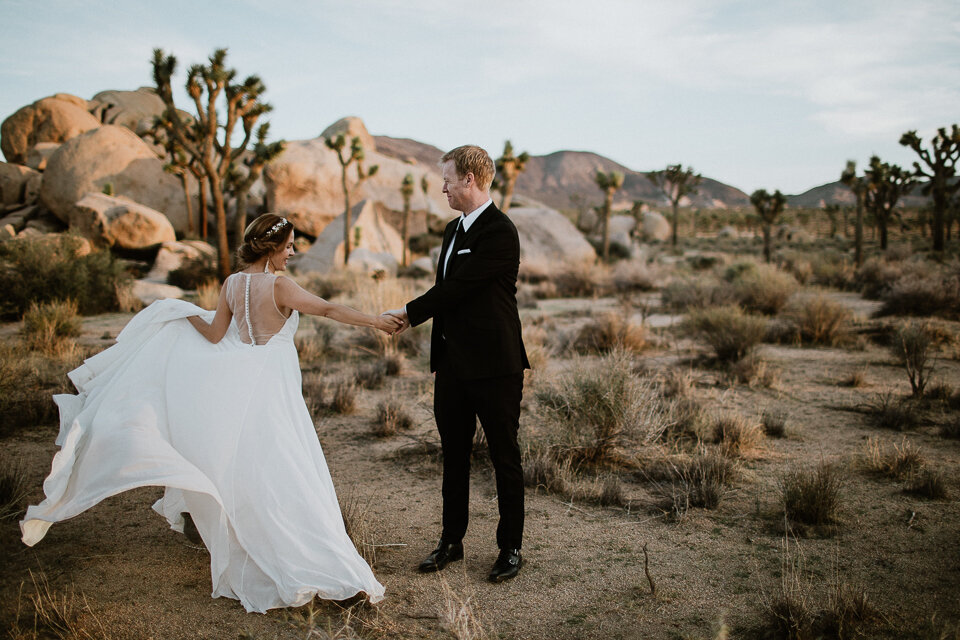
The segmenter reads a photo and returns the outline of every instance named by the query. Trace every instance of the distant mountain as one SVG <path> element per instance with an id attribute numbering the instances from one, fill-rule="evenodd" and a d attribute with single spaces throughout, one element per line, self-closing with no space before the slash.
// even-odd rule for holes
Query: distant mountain
<path id="1" fill-rule="evenodd" d="M 838 181 L 813 188 L 799 195 L 787 196 L 787 205 L 791 207 L 818 208 L 830 203 L 842 206 L 856 206 L 855 197 L 850 189 Z M 912 191 L 910 195 L 901 198 L 900 205 L 907 207 L 918 207 L 923 206 L 929 202 L 929 198 L 921 194 L 922 186 L 917 185 Z"/>
<path id="2" fill-rule="evenodd" d="M 616 194 L 615 207 L 628 209 L 636 199 L 655 206 L 667 206 L 667 202 L 654 184 L 649 181 L 646 173 L 637 172 L 595 153 L 579 151 L 560 151 L 542 156 L 532 156 L 517 181 L 517 196 L 541 202 L 556 209 L 568 209 L 577 206 L 570 198 L 582 198 L 585 204 L 601 204 L 602 196 L 593 179 L 597 170 L 622 172 L 625 176 L 623 188 Z M 439 172 L 436 166 L 443 152 L 438 148 L 409 139 L 375 135 L 374 139 L 379 153 L 402 160 L 415 162 Z M 748 195 L 741 191 L 712 179 L 704 178 L 699 187 L 699 192 L 691 198 L 693 206 L 707 208 L 729 208 L 750 206 Z"/>

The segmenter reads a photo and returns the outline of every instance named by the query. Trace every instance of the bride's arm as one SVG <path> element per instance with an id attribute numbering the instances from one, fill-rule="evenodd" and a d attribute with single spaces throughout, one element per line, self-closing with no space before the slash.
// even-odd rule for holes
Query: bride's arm
<path id="1" fill-rule="evenodd" d="M 278 277 L 275 286 L 275 299 L 279 306 L 295 309 L 302 313 L 326 317 L 341 323 L 357 326 L 363 326 L 375 328 L 391 334 L 398 330 L 403 322 L 392 316 L 377 316 L 366 314 L 345 305 L 329 302 L 306 291 L 292 280 L 286 277 Z"/>
<path id="2" fill-rule="evenodd" d="M 216 312 L 213 321 L 209 324 L 199 316 L 191 316 L 187 318 L 194 328 L 210 342 L 216 344 L 223 338 L 229 326 L 232 317 L 232 313 L 227 303 L 227 298 L 225 292 L 226 287 L 221 287 Z"/>

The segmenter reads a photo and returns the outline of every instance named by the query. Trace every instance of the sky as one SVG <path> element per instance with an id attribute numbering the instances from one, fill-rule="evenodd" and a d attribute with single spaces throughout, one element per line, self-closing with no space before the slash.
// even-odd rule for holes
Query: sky
<path id="1" fill-rule="evenodd" d="M 760 188 L 792 195 L 838 179 L 848 159 L 864 167 L 872 155 L 908 167 L 917 157 L 897 142 L 904 131 L 917 130 L 926 140 L 939 128 L 960 122 L 960 3 L 955 0 L 536 0 L 457 1 L 453 0 L 117 0 L 0 0 L 0 119 L 40 98 L 62 91 L 88 99 L 100 91 L 150 86 L 152 50 L 158 46 L 179 59 L 175 84 L 182 86 L 187 68 L 223 46 L 240 78 L 257 73 L 267 85 L 272 139 L 309 139 L 343 116 L 360 116 L 372 134 L 415 139 L 445 149 L 468 143 L 480 144 L 496 158 L 509 138 L 515 150 L 540 155 L 562 150 L 592 151 L 638 171 L 652 171 L 677 163 L 749 193 Z"/>

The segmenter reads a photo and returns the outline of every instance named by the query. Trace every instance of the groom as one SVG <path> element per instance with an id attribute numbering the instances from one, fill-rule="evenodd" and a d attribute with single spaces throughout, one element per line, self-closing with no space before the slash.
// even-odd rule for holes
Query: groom
<path id="1" fill-rule="evenodd" d="M 495 170 L 493 161 L 481 147 L 467 145 L 451 150 L 440 159 L 444 191 L 450 207 L 462 214 L 446 226 L 434 287 L 399 310 L 389 311 L 414 327 L 433 317 L 430 369 L 435 373 L 434 412 L 443 451 L 442 530 L 438 547 L 419 565 L 420 572 L 434 572 L 463 557 L 462 541 L 468 525 L 470 457 L 478 417 L 484 431 L 495 473 L 500 517 L 497 532 L 499 555 L 488 576 L 493 583 L 516 577 L 522 564 L 521 547 L 524 513 L 524 488 L 520 449 L 517 439 L 524 370 L 530 367 L 522 340 L 516 295 L 520 243 L 515 225 L 492 202 L 489 193 Z"/>

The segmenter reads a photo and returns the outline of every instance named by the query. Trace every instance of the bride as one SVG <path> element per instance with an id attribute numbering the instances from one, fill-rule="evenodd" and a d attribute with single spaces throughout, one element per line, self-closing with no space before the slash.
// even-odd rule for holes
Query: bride
<path id="1" fill-rule="evenodd" d="M 20 524 L 23 542 L 31 547 L 42 539 L 52 524 L 77 515 L 110 496 L 135 487 L 164 486 L 166 492 L 152 507 L 167 519 L 173 529 L 183 532 L 186 519 L 191 519 L 210 554 L 213 595 L 238 599 L 249 612 L 305 604 L 315 597 L 339 600 L 364 592 L 372 603 L 382 599 L 384 590 L 347 536 L 331 478 L 301 391 L 301 375 L 293 340 L 300 312 L 323 316 L 345 324 L 371 327 L 393 334 L 401 324 L 391 316 L 372 316 L 312 295 L 288 278 L 277 275 L 293 254 L 294 225 L 277 215 L 264 214 L 248 225 L 239 254 L 246 267 L 224 281 L 215 314 L 180 300 L 159 300 L 135 316 L 118 336 L 116 345 L 90 358 L 69 374 L 79 393 L 54 396 L 60 411 L 59 449 L 43 486 L 46 500 L 29 508 Z"/>

